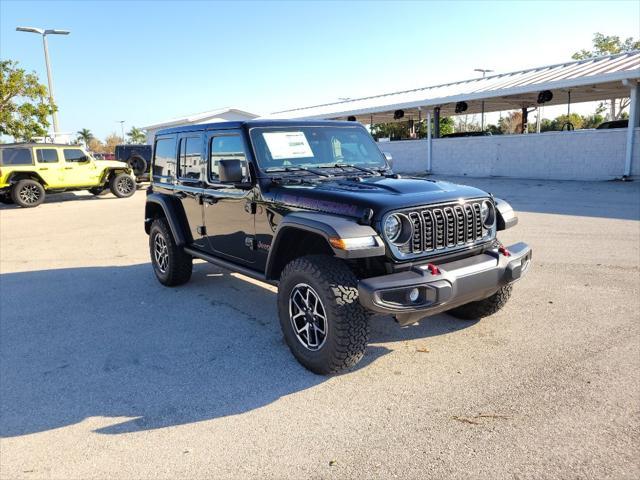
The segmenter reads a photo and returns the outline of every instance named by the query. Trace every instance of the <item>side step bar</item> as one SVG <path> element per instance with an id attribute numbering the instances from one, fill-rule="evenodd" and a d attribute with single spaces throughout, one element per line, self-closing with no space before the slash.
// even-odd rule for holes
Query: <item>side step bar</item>
<path id="1" fill-rule="evenodd" d="M 188 247 L 184 247 L 183 250 L 188 254 L 192 256 L 206 261 L 224 269 L 239 273 L 248 277 L 276 286 L 278 285 L 278 281 L 267 280 L 264 274 L 255 270 L 245 267 L 199 250 Z"/>

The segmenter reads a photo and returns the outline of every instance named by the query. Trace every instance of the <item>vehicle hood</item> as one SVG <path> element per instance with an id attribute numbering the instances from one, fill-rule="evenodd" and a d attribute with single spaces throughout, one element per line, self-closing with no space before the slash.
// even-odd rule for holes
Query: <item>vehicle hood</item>
<path id="1" fill-rule="evenodd" d="M 486 192 L 476 188 L 452 183 L 421 178 L 396 178 L 375 176 L 364 178 L 360 181 L 343 179 L 325 180 L 315 185 L 279 185 L 270 191 L 275 201 L 292 207 L 358 217 L 362 216 L 366 209 L 373 209 L 374 215 L 378 217 L 389 211 L 434 203 L 439 203 L 488 196 Z"/>
<path id="2" fill-rule="evenodd" d="M 96 158 L 95 162 L 98 167 L 107 168 L 117 168 L 128 169 L 130 168 L 128 164 L 124 162 L 112 160 L 97 160 Z"/>

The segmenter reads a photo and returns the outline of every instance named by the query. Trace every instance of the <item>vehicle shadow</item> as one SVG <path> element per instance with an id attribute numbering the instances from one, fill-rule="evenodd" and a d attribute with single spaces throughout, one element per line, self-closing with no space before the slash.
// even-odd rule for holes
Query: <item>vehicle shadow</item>
<path id="1" fill-rule="evenodd" d="M 89 417 L 127 417 L 115 424 L 95 431 L 105 434 L 117 434 L 161 428 L 243 413 L 269 404 L 286 395 L 312 388 L 330 378 L 311 374 L 294 360 L 282 338 L 276 312 L 274 291 L 208 264 L 196 264 L 192 281 L 183 288 L 164 288 L 156 282 L 149 264 L 120 267 L 89 267 L 0 274 L 2 302 L 0 329 L 0 437 L 13 437 L 57 428 L 77 423 Z M 372 318 L 372 343 L 380 343 L 445 334 L 473 323 L 455 322 L 443 314 L 408 328 L 400 329 L 387 318 Z M 390 351 L 384 345 L 372 345 L 354 370 L 364 368 Z"/>
<path id="2" fill-rule="evenodd" d="M 47 194 L 42 205 L 59 203 L 63 203 L 71 201 L 93 201 L 116 200 L 119 199 L 110 193 L 106 193 L 98 196 L 84 193 L 80 194 L 76 194 L 73 192 L 66 192 L 62 193 Z M 10 210 L 19 209 L 23 208 L 13 204 L 8 204 L 0 203 L 0 210 Z"/>

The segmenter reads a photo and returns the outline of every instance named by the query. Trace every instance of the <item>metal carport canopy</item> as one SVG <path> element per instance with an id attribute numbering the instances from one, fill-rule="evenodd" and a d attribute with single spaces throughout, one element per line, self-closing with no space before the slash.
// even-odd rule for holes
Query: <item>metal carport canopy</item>
<path id="1" fill-rule="evenodd" d="M 544 105 L 568 104 L 569 92 L 573 103 L 628 97 L 631 88 L 640 78 L 640 50 L 626 53 L 552 65 L 440 85 L 348 100 L 320 105 L 293 109 L 273 113 L 267 118 L 314 119 L 344 119 L 354 115 L 358 121 L 366 124 L 393 121 L 394 110 L 404 109 L 404 120 L 417 118 L 431 108 L 440 107 L 442 116 L 454 115 L 455 104 L 463 100 L 469 104 L 465 114 L 481 113 L 484 101 L 484 113 L 518 109 L 537 105 L 538 92 L 551 89 L 554 98 Z"/>

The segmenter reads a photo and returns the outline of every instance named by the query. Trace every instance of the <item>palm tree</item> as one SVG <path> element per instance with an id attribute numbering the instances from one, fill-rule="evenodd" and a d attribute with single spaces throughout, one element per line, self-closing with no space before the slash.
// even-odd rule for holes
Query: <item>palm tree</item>
<path id="1" fill-rule="evenodd" d="M 127 134 L 132 144 L 141 144 L 146 140 L 146 136 L 144 132 L 136 127 L 132 127 L 130 131 Z"/>
<path id="2" fill-rule="evenodd" d="M 89 143 L 94 137 L 90 130 L 85 128 L 83 128 L 77 132 L 78 138 L 80 140 L 88 147 Z"/>

